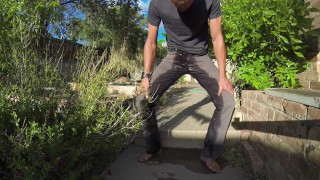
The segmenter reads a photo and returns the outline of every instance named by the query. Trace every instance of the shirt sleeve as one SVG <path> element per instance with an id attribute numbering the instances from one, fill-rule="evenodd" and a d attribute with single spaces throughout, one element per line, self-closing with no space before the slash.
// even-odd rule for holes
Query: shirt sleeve
<path id="1" fill-rule="evenodd" d="M 148 17 L 147 19 L 149 24 L 153 25 L 154 26 L 158 26 L 158 28 L 161 21 L 161 18 L 159 16 L 157 12 L 157 9 L 155 5 L 153 0 L 151 0 L 150 4 L 149 5 L 148 13 Z"/>
<path id="2" fill-rule="evenodd" d="M 212 0 L 212 4 L 209 10 L 209 19 L 213 19 L 218 17 L 221 16 L 220 6 L 221 6 L 220 0 Z"/>

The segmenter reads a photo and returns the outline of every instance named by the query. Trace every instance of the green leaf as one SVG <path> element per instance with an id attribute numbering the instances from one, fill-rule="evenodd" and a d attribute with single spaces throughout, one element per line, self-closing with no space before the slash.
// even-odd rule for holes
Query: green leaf
<path id="1" fill-rule="evenodd" d="M 300 52 L 295 52 L 296 55 L 301 58 L 304 58 L 304 55 Z"/>
<path id="2" fill-rule="evenodd" d="M 281 41 L 285 42 L 287 45 L 289 43 L 288 39 L 285 37 L 281 35 L 278 36 L 283 40 Z"/>
<path id="3" fill-rule="evenodd" d="M 302 43 L 302 41 L 301 40 L 294 37 L 290 37 L 291 41 L 295 43 Z"/>
<path id="4" fill-rule="evenodd" d="M 263 12 L 265 13 L 264 14 L 268 16 L 274 16 L 278 14 L 274 11 L 272 10 L 267 10 Z"/>
<path id="5" fill-rule="evenodd" d="M 295 50 L 298 50 L 302 48 L 301 46 L 293 46 L 294 51 Z"/>

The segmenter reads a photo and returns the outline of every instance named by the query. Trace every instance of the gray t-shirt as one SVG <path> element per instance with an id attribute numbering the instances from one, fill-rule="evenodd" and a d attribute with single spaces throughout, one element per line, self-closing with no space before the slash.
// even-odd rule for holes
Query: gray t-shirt
<path id="1" fill-rule="evenodd" d="M 151 0 L 149 7 L 148 18 L 148 23 L 155 26 L 159 26 L 160 22 L 163 21 L 166 33 L 168 49 L 168 51 L 178 49 L 192 54 L 203 55 L 208 53 L 208 19 L 213 19 L 218 17 L 221 15 L 220 8 L 220 0 L 194 0 L 190 7 L 184 12 L 180 12 L 174 5 L 170 0 Z"/>

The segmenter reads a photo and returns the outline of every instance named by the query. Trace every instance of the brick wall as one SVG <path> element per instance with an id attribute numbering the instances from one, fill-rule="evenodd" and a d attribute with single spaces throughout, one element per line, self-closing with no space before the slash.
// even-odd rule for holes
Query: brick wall
<path id="1" fill-rule="evenodd" d="M 309 61 L 309 67 L 303 72 L 298 74 L 297 79 L 298 77 L 301 86 L 306 89 L 316 90 L 320 90 L 320 53 L 318 53 L 318 55 L 313 58 Z"/>
<path id="2" fill-rule="evenodd" d="M 320 180 L 320 109 L 301 104 L 277 97 L 267 95 L 262 91 L 247 91 L 242 91 L 241 104 L 241 110 L 243 114 L 241 122 L 248 135 L 248 141 L 254 148 L 264 162 L 264 167 L 269 179 L 309 179 Z"/>
<path id="3" fill-rule="evenodd" d="M 313 25 L 315 29 L 316 29 L 320 28 L 320 12 L 313 12 L 309 15 L 313 18 L 314 18 Z M 320 9 L 320 1 L 318 0 L 306 0 L 304 1 L 310 3 L 310 5 L 311 7 Z"/>
<path id="4" fill-rule="evenodd" d="M 305 71 L 299 74 L 297 78 L 298 78 L 302 87 L 303 88 L 307 89 L 320 90 L 320 36 L 318 36 L 318 38 L 313 37 L 309 37 L 305 39 L 305 43 L 309 46 L 310 55 L 308 54 L 307 56 L 312 56 L 310 61 L 309 62 L 309 68 Z M 313 29 L 318 29 L 318 32 L 320 32 L 320 12 L 313 12 L 309 15 L 314 19 L 313 22 Z M 320 9 L 320 0 L 306 0 L 304 1 L 310 3 L 310 7 Z"/>

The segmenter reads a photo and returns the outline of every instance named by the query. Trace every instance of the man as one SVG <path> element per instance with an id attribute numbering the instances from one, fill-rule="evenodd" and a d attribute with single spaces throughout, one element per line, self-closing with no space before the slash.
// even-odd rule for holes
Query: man
<path id="1" fill-rule="evenodd" d="M 144 162 L 161 153 L 161 147 L 159 134 L 156 117 L 154 109 L 155 103 L 175 81 L 185 74 L 189 74 L 196 78 L 198 82 L 208 93 L 216 108 L 209 125 L 200 159 L 213 172 L 218 174 L 221 170 L 220 166 L 216 161 L 217 157 L 219 156 L 234 108 L 233 88 L 230 82 L 226 77 L 226 53 L 222 30 L 220 8 L 220 0 L 151 0 L 149 7 L 148 22 L 148 37 L 145 43 L 144 52 L 144 70 L 141 81 L 140 92 L 145 91 L 148 99 L 143 115 L 143 128 L 147 151 L 138 158 L 138 162 Z M 158 28 L 161 21 L 163 21 L 167 36 L 168 54 L 152 74 L 152 66 L 155 56 Z M 208 55 L 208 20 L 215 56 L 217 60 L 219 71 Z M 141 99 L 137 98 L 137 104 L 141 103 Z"/>

